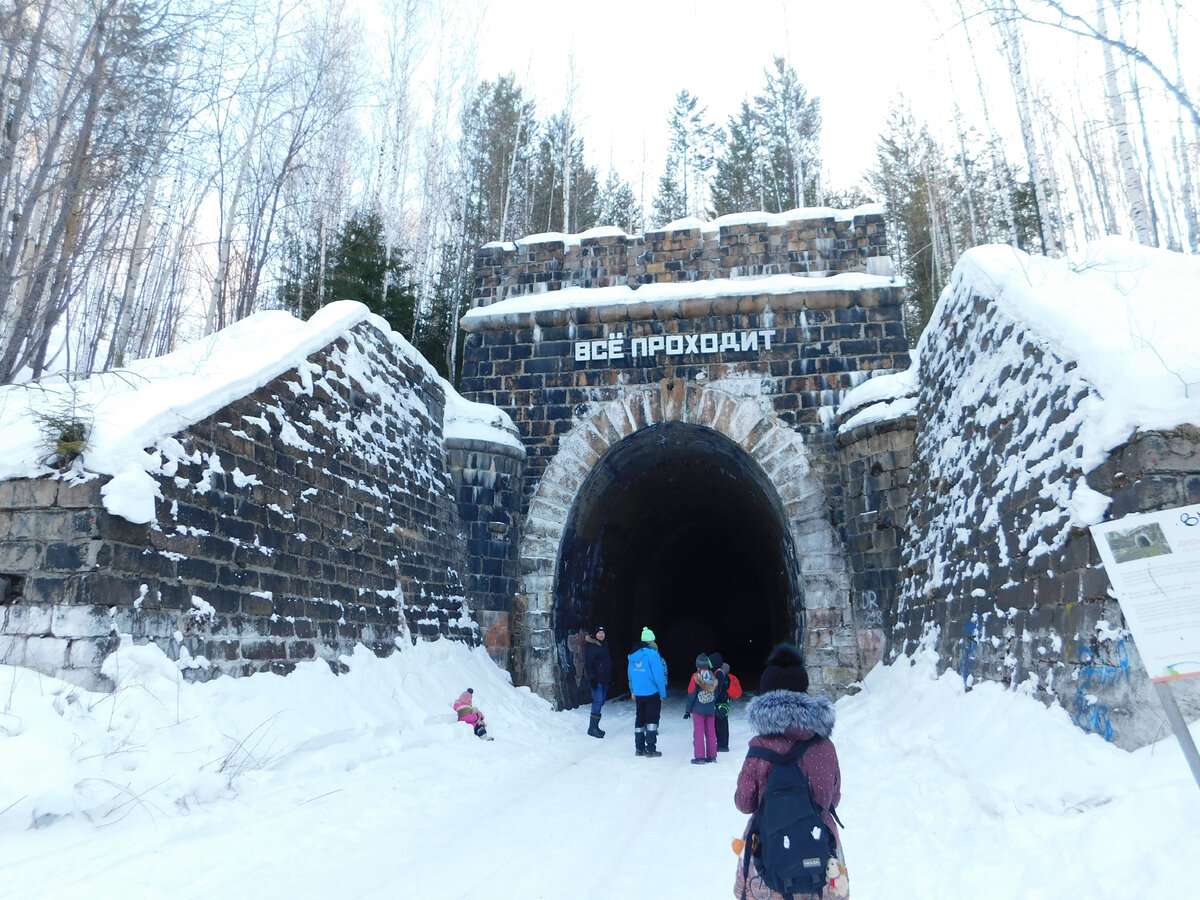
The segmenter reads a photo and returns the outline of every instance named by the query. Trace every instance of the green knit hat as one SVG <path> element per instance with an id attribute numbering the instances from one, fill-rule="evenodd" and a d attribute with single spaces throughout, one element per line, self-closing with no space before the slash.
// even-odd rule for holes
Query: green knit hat
<path id="1" fill-rule="evenodd" d="M 643 627 L 641 634 L 641 641 L 646 642 L 653 642 L 655 639 L 655 635 L 649 627 Z"/>

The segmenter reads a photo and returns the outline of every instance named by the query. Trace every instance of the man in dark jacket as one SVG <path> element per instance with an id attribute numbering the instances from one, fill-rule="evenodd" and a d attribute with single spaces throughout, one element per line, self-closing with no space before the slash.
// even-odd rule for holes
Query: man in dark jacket
<path id="1" fill-rule="evenodd" d="M 589 681 L 592 702 L 589 728 L 586 734 L 598 738 L 603 738 L 606 733 L 599 728 L 602 707 L 606 700 L 612 676 L 612 659 L 606 640 L 606 634 L 603 626 L 597 626 L 592 633 L 586 636 L 585 657 L 585 673 Z"/>

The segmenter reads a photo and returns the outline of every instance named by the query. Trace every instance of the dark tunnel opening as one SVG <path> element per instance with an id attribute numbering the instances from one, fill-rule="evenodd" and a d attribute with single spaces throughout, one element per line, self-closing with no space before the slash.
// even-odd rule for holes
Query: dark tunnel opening
<path id="1" fill-rule="evenodd" d="M 559 553 L 555 628 L 562 664 L 563 694 L 566 704 L 585 702 L 588 690 L 569 637 L 603 623 L 614 661 L 613 695 L 626 691 L 625 658 L 636 647 L 643 625 L 652 628 L 667 665 L 671 689 L 684 689 L 699 652 L 719 652 L 748 690 L 756 688 L 764 659 L 774 642 L 796 638 L 792 609 L 796 607 L 795 554 L 776 495 L 757 463 L 739 446 L 712 429 L 680 422 L 647 427 L 611 448 L 590 473 L 575 500 Z"/>

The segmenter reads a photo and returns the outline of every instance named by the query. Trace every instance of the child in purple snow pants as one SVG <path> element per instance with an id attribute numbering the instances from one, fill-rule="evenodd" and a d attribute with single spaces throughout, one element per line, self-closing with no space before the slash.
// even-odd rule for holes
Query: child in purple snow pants
<path id="1" fill-rule="evenodd" d="M 693 718 L 693 740 L 694 756 L 692 762 L 698 764 L 715 762 L 717 757 L 716 718 L 716 694 L 718 683 L 707 654 L 701 653 L 696 660 L 697 669 L 689 681 L 687 702 L 685 708 L 684 718 Z"/>
<path id="2" fill-rule="evenodd" d="M 715 760 L 717 753 L 715 715 L 706 715 L 694 713 L 692 717 L 693 721 L 693 742 L 694 758 L 700 759 Z"/>

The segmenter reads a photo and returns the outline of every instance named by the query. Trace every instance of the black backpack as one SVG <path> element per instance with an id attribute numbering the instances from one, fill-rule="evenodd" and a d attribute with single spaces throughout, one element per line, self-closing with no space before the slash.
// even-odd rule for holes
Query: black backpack
<path id="1" fill-rule="evenodd" d="M 827 881 L 826 874 L 829 859 L 836 854 L 836 839 L 823 820 L 820 809 L 813 801 L 809 782 L 798 763 L 812 743 L 811 739 L 795 744 L 785 755 L 757 746 L 750 746 L 747 756 L 768 760 L 772 764 L 757 811 L 752 820 L 743 863 L 743 877 L 748 878 L 751 855 L 761 880 L 774 891 L 787 897 L 797 894 L 821 894 Z"/>

